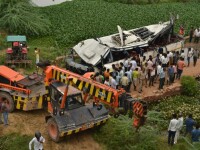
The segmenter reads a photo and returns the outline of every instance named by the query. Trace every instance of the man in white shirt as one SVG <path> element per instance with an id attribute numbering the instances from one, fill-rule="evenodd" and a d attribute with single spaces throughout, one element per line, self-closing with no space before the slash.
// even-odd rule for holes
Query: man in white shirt
<path id="1" fill-rule="evenodd" d="M 167 54 L 167 58 L 169 62 L 169 65 L 171 65 L 173 61 L 173 54 L 170 50 L 170 53 L 168 50 Z"/>
<path id="2" fill-rule="evenodd" d="M 133 69 L 134 71 L 137 66 L 137 62 L 136 64 L 135 58 L 131 58 L 133 59 L 129 62 L 132 64 L 132 69 L 133 67 L 132 71 Z"/>
<path id="3" fill-rule="evenodd" d="M 187 58 L 188 64 L 188 68 L 190 64 L 190 60 L 193 55 L 193 52 L 191 48 L 188 48 Z"/>
<path id="4" fill-rule="evenodd" d="M 123 67 L 119 67 L 119 75 L 121 79 L 124 75 L 124 72 L 122 68 Z"/>
<path id="5" fill-rule="evenodd" d="M 147 68 L 148 80 L 149 80 L 151 76 L 150 73 L 153 68 L 153 65 L 152 58 L 149 58 L 148 62 L 147 60 Z"/>
<path id="6" fill-rule="evenodd" d="M 168 129 L 168 144 L 171 145 L 169 144 L 173 145 L 174 144 L 174 140 L 177 129 L 178 124 L 178 120 L 177 119 L 176 120 L 177 116 L 176 114 L 173 114 L 173 118 L 170 122 Z"/>
<path id="7" fill-rule="evenodd" d="M 38 131 L 35 132 L 35 136 L 29 143 L 29 150 L 33 149 L 32 148 L 32 142 L 34 145 L 34 150 L 43 150 L 43 144 L 45 141 L 46 140 L 42 137 L 40 132 Z"/>
<path id="8" fill-rule="evenodd" d="M 112 77 L 110 84 L 111 87 L 115 89 L 117 89 L 117 85 L 118 85 L 116 81 L 116 76 Z"/>
<path id="9" fill-rule="evenodd" d="M 169 61 L 167 57 L 167 54 L 165 52 L 161 58 L 162 66 L 163 68 L 167 67 L 167 65 Z"/>
<path id="10" fill-rule="evenodd" d="M 179 56 L 185 59 L 185 55 L 184 50 L 181 50 L 181 55 Z"/>
<path id="11" fill-rule="evenodd" d="M 198 27 L 196 30 L 195 28 L 194 35 L 194 43 L 198 43 L 199 42 L 200 32 Z"/>
<path id="12" fill-rule="evenodd" d="M 129 67 L 125 73 L 127 74 L 129 85 L 128 83 L 127 91 L 130 92 L 130 88 L 132 81 L 132 71 Z"/>
<path id="13" fill-rule="evenodd" d="M 128 57 L 126 57 L 123 64 L 124 64 L 125 70 L 128 69 L 129 62 Z"/>
<path id="14" fill-rule="evenodd" d="M 177 142 L 178 137 L 179 139 L 180 132 L 183 126 L 183 117 L 181 112 L 179 115 L 177 127 L 177 130 L 175 135 L 174 144 L 178 143 Z"/>

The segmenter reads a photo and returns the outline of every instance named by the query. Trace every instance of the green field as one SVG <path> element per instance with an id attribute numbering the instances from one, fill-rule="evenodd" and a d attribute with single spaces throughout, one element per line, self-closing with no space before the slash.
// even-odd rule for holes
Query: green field
<path id="1" fill-rule="evenodd" d="M 70 47 L 72 47 L 81 41 L 90 38 L 95 38 L 108 35 L 113 34 L 118 32 L 117 25 L 119 25 L 125 30 L 131 29 L 156 23 L 160 21 L 168 21 L 171 13 L 179 14 L 180 18 L 176 23 L 175 32 L 178 32 L 179 26 L 183 24 L 187 34 L 191 26 L 195 27 L 199 27 L 200 18 L 198 14 L 200 13 L 200 6 L 198 2 L 180 3 L 175 2 L 171 3 L 165 3 L 142 5 L 131 5 L 119 3 L 110 3 L 103 0 L 74 0 L 76 1 L 66 2 L 59 5 L 46 7 L 42 8 L 34 8 L 42 14 L 44 18 L 49 19 L 51 23 L 50 32 L 45 34 L 45 36 L 42 35 L 38 36 L 31 36 L 27 35 L 30 49 L 30 57 L 34 62 L 34 47 L 37 47 L 41 49 L 41 58 L 53 60 L 56 56 L 65 55 Z"/>
<path id="2" fill-rule="evenodd" d="M 180 18 L 176 23 L 176 32 L 178 32 L 178 29 L 181 24 L 184 24 L 187 33 L 192 25 L 194 28 L 199 26 L 200 19 L 198 15 L 200 11 L 200 7 L 199 3 L 192 2 L 187 4 L 183 3 L 166 3 L 146 5 L 130 5 L 118 3 L 111 3 L 99 0 L 96 1 L 75 1 L 63 3 L 62 5 L 52 6 L 44 8 L 40 8 L 41 12 L 48 16 L 52 24 L 50 34 L 55 41 L 62 47 L 68 47 L 72 46 L 76 44 L 80 41 L 84 40 L 88 38 L 94 38 L 109 35 L 117 32 L 117 25 L 119 25 L 126 30 L 135 28 L 156 23 L 160 21 L 168 21 L 171 12 L 179 14 Z"/>

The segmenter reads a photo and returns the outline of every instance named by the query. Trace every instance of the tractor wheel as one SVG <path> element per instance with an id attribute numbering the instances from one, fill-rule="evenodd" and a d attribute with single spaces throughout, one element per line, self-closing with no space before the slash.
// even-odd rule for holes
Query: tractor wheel
<path id="1" fill-rule="evenodd" d="M 47 124 L 48 134 L 53 141 L 57 143 L 58 142 L 60 141 L 59 131 L 58 126 L 54 118 L 50 118 L 49 120 L 48 118 Z"/>
<path id="2" fill-rule="evenodd" d="M 4 97 L 5 100 L 6 99 L 8 110 L 9 112 L 13 112 L 15 108 L 14 102 L 12 97 L 7 93 L 3 92 L 0 92 L 0 101 L 2 101 Z"/>

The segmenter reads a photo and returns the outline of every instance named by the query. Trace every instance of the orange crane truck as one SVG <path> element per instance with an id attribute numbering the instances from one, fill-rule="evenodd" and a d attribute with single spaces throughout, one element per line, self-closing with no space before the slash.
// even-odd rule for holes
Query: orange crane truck
<path id="1" fill-rule="evenodd" d="M 137 129 L 141 124 L 142 126 L 141 119 L 144 123 L 144 115 L 146 115 L 146 111 L 147 109 L 146 104 L 141 101 L 134 100 L 130 95 L 127 95 L 124 89 L 117 90 L 108 86 L 95 81 L 91 79 L 86 77 L 87 75 L 82 76 L 72 72 L 60 68 L 56 66 L 51 65 L 47 65 L 41 64 L 42 68 L 44 69 L 45 77 L 44 81 L 49 93 L 48 102 L 48 110 L 51 114 L 45 118 L 48 125 L 48 131 L 49 135 L 55 142 L 59 141 L 60 137 L 74 133 L 93 127 L 102 123 L 106 122 L 108 118 L 105 107 L 102 103 L 106 104 L 114 115 L 116 118 L 121 113 L 125 114 L 129 110 L 133 111 L 135 119 L 133 124 Z M 94 101 L 93 105 L 87 105 L 83 106 L 86 102 L 89 95 Z M 76 102 L 73 102 L 71 95 L 77 95 L 71 93 L 79 93 L 79 98 L 77 97 L 75 98 Z M 102 117 L 102 119 L 91 120 L 91 116 L 93 116 L 92 119 L 96 119 L 93 117 Z M 60 94 L 57 98 L 52 98 L 56 95 L 55 92 Z M 82 99 L 80 91 L 82 91 L 83 98 Z M 70 107 L 77 108 L 71 110 Z M 85 107 L 89 110 L 87 112 L 84 107 Z M 71 107 L 71 102 L 74 104 Z M 87 122 L 89 120 L 92 122 Z M 70 91 L 73 89 L 73 92 Z M 70 125 L 73 124 L 73 127 Z M 97 122 L 95 121 L 100 120 Z"/>
<path id="2" fill-rule="evenodd" d="M 46 91 L 45 87 L 43 83 L 43 76 L 37 74 L 33 74 L 26 77 L 23 76 L 19 73 L 7 67 L 8 66 L 1 65 L 0 68 L 0 102 L 2 99 L 6 99 L 9 111 L 10 112 L 11 112 L 15 109 L 20 109 L 25 111 L 37 109 L 42 109 L 45 98 Z"/>

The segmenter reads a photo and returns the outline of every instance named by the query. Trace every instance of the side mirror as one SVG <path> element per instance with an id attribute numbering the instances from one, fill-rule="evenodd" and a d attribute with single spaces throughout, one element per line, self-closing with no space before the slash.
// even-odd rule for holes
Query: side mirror
<path id="1" fill-rule="evenodd" d="M 97 106 L 97 110 L 101 110 L 103 106 L 101 104 Z"/>

